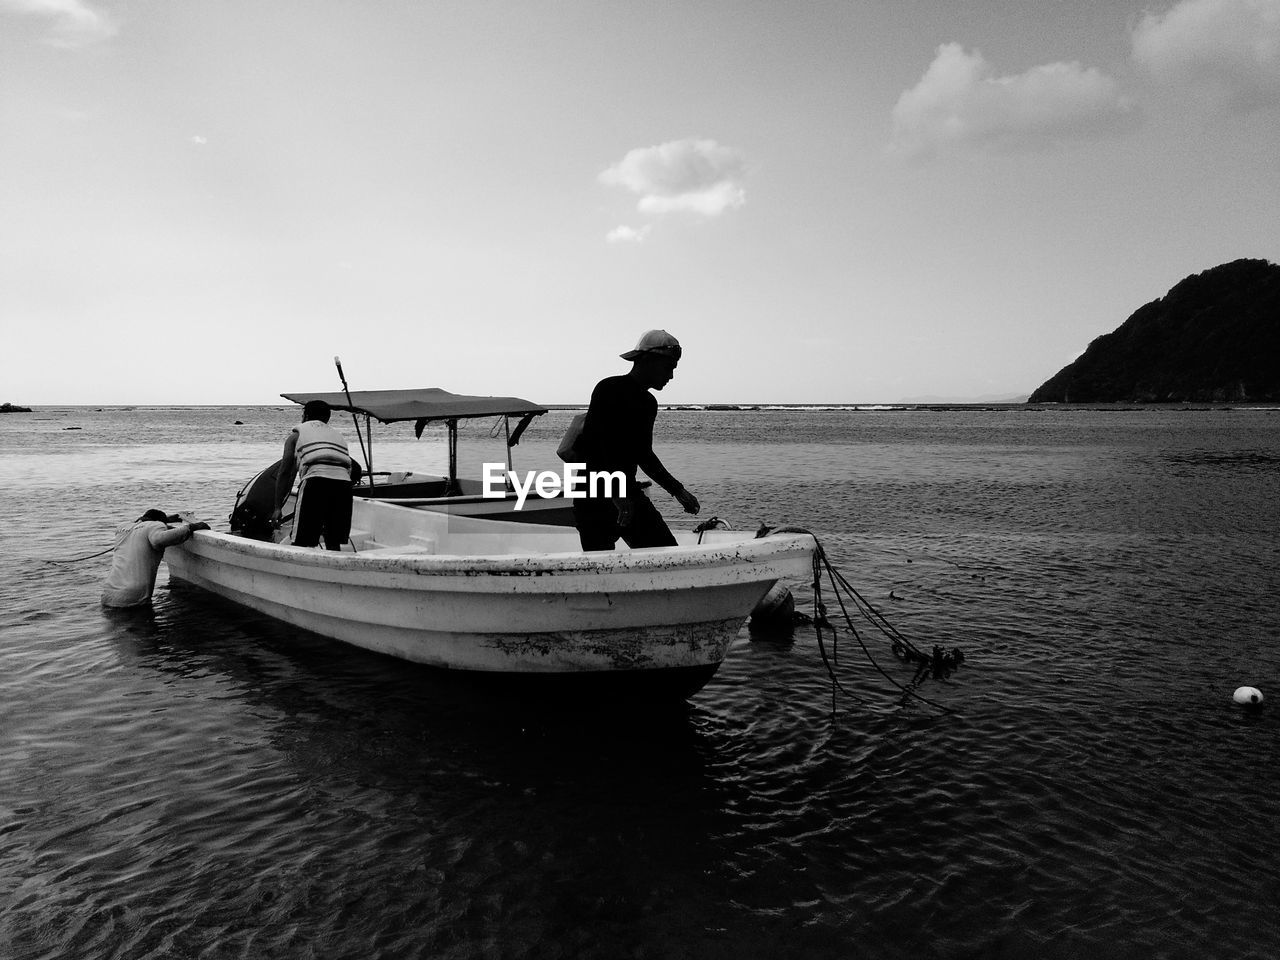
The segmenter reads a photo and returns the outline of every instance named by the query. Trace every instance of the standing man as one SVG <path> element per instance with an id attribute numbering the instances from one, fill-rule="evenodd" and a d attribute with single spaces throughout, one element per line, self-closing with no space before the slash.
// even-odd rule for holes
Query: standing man
<path id="1" fill-rule="evenodd" d="M 277 475 L 273 524 L 279 523 L 283 505 L 292 487 L 295 476 L 300 477 L 299 491 L 295 505 L 292 543 L 297 546 L 312 547 L 319 545 L 322 534 L 327 550 L 338 551 L 349 538 L 352 513 L 352 484 L 358 467 L 349 455 L 347 444 L 340 434 L 328 424 L 332 408 L 323 400 L 311 400 L 304 405 L 302 422 L 292 429 L 285 442 L 280 467 Z"/>
<path id="2" fill-rule="evenodd" d="M 612 550 L 620 537 L 633 548 L 676 545 L 675 539 L 660 514 L 636 483 L 637 467 L 672 495 L 688 514 L 698 514 L 700 502 L 668 472 L 652 449 L 652 433 L 657 411 L 657 399 L 648 391 L 663 389 L 672 377 L 683 352 L 678 340 L 662 329 L 645 332 L 634 349 L 620 355 L 633 363 L 629 373 L 604 379 L 595 386 L 576 449 L 584 459 L 588 475 L 594 472 L 621 472 L 626 480 L 622 497 L 588 496 L 573 501 L 574 517 L 584 551 Z"/>
<path id="3" fill-rule="evenodd" d="M 178 520 L 157 509 L 150 509 L 134 522 L 121 525 L 117 530 L 111 565 L 103 589 L 101 602 L 105 607 L 126 608 L 143 606 L 150 603 L 159 566 L 166 547 L 183 543 L 199 530 L 209 530 L 209 525 L 203 522 L 186 522 L 171 528 L 168 523 Z"/>

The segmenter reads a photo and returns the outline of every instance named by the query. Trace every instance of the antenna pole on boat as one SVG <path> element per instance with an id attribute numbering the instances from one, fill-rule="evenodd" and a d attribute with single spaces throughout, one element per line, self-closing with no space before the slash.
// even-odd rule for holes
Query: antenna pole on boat
<path id="1" fill-rule="evenodd" d="M 370 485 L 373 485 L 373 475 L 371 457 L 366 447 L 355 410 L 351 409 L 351 413 L 368 475 Z M 342 383 L 349 407 L 354 407 L 347 382 L 339 357 L 335 355 L 334 362 Z M 372 439 L 370 434 L 370 444 Z"/>

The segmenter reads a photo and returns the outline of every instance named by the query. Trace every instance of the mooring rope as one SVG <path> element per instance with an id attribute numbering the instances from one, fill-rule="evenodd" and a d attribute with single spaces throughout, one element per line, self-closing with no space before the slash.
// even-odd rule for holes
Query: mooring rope
<path id="1" fill-rule="evenodd" d="M 902 693 L 904 702 L 909 698 L 914 698 L 943 712 L 954 714 L 955 710 L 921 695 L 915 689 L 926 676 L 944 678 L 964 662 L 964 654 L 958 649 L 946 651 L 940 646 L 935 645 L 931 654 L 926 653 L 889 622 L 887 618 L 859 593 L 830 561 L 820 540 L 810 531 L 797 527 L 784 527 L 773 529 L 762 527 L 757 536 L 773 533 L 804 533 L 814 537 L 816 547 L 813 559 L 813 574 L 814 612 L 812 619 L 822 659 L 832 685 L 832 712 L 836 709 L 837 691 L 863 703 L 840 683 L 836 670 L 839 665 L 839 632 L 829 619 L 823 596 L 822 580 L 824 571 L 846 626 L 875 670 Z M 892 652 L 901 660 L 920 664 L 911 683 L 904 686 L 881 667 L 858 631 L 846 603 L 846 598 L 860 615 L 889 639 Z M 832 650 L 829 656 L 823 636 L 824 627 L 832 632 Z"/>
<path id="2" fill-rule="evenodd" d="M 51 558 L 34 558 L 44 563 L 55 564 L 68 564 L 81 562 L 100 557 L 112 552 L 115 548 L 115 543 L 113 545 L 95 553 L 80 557 L 59 559 Z"/>
<path id="3" fill-rule="evenodd" d="M 714 516 L 693 527 L 693 532 L 698 535 L 697 545 L 702 545 L 704 534 L 709 530 L 717 528 L 728 530 L 732 529 L 728 523 L 717 516 Z"/>
<path id="4" fill-rule="evenodd" d="M 114 550 L 114 545 L 99 552 L 82 557 L 65 559 L 39 558 L 41 562 L 53 564 L 66 564 L 79 562 L 100 557 Z"/>
<path id="5" fill-rule="evenodd" d="M 918 670 L 916 682 L 905 687 L 880 666 L 854 625 L 840 592 L 841 585 L 847 590 L 857 609 L 892 640 L 895 645 L 893 649 L 904 649 L 909 652 L 903 659 L 919 659 L 928 662 L 928 658 L 856 592 L 831 564 L 820 545 L 818 554 L 826 571 L 846 624 L 868 660 L 877 672 L 903 693 L 904 697 L 913 697 L 930 706 L 947 713 L 955 713 L 952 709 L 920 694 L 914 688 L 920 679 Z M 820 588 L 820 578 L 815 578 L 815 594 Z M 837 635 L 833 627 L 833 635 Z"/>

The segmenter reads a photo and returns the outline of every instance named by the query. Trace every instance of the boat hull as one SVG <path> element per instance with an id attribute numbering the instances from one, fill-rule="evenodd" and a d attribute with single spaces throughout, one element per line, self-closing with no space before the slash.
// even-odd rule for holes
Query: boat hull
<path id="1" fill-rule="evenodd" d="M 814 541 L 805 534 L 657 549 L 586 554 L 573 550 L 544 552 L 577 538 L 570 529 L 470 520 L 380 504 L 357 505 L 359 553 L 331 552 L 256 541 L 205 531 L 165 555 L 172 576 L 292 625 L 363 648 L 433 667 L 505 676 L 642 675 L 671 687 L 694 690 L 713 675 L 753 607 L 779 578 L 807 576 Z M 431 551 L 462 545 L 468 554 L 437 554 Z"/>

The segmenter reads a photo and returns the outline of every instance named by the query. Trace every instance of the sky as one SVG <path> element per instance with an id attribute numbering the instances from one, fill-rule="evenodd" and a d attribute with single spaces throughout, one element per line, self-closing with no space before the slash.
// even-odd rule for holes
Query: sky
<path id="1" fill-rule="evenodd" d="M 684 357 L 662 403 L 863 403 L 1022 397 L 1183 277 L 1238 258 L 1280 259 L 1280 0 L 697 0 L 218 0 L 0 0 L 0 400 L 23 404 L 266 404 L 283 392 L 338 390 L 337 355 L 353 390 L 437 386 L 463 394 L 514 395 L 549 404 L 581 404 L 646 329 L 665 328 L 684 344 Z"/>

